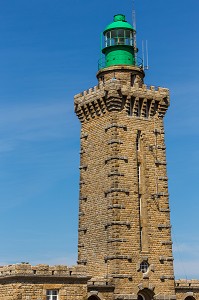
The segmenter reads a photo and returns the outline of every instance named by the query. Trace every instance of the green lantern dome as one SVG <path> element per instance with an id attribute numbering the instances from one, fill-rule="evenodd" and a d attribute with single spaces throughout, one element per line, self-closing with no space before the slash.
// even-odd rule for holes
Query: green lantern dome
<path id="1" fill-rule="evenodd" d="M 121 14 L 119 14 L 114 16 L 114 22 L 113 22 L 106 27 L 104 31 L 104 34 L 108 31 L 113 29 L 120 28 L 134 30 L 134 29 L 131 24 L 127 22 L 125 16 Z"/>
<path id="2" fill-rule="evenodd" d="M 114 15 L 114 21 L 106 27 L 103 33 L 104 37 L 104 47 L 101 52 L 105 55 L 105 63 L 99 65 L 99 69 L 117 65 L 128 65 L 132 66 L 136 65 L 135 54 L 137 51 L 135 40 L 136 32 L 132 25 L 126 21 L 126 17 L 122 14 Z"/>

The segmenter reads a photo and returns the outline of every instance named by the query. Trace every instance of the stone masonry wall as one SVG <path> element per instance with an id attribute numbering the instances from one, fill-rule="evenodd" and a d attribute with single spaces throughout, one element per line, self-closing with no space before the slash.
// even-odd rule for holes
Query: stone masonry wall
<path id="1" fill-rule="evenodd" d="M 176 288 L 176 292 L 177 300 L 199 300 L 199 280 L 176 280 L 175 283 Z"/>
<path id="2" fill-rule="evenodd" d="M 42 265 L 32 266 L 28 264 L 17 264 L 8 266 L 0 267 L 0 299 L 5 300 L 46 300 L 46 290 L 57 290 L 59 294 L 59 300 L 83 300 L 87 299 L 87 282 L 90 277 L 86 276 L 84 268 L 79 266 L 71 268 L 64 266 L 54 266 Z"/>
<path id="3" fill-rule="evenodd" d="M 122 71 L 111 70 L 98 74 L 99 82 L 98 86 L 75 96 L 75 111 L 82 124 L 81 135 L 80 191 L 79 242 L 79 264 L 84 264 L 93 276 L 112 279 L 115 285 L 115 293 L 120 300 L 120 295 L 131 295 L 130 299 L 136 298 L 138 293 L 147 289 L 158 299 L 165 298 L 175 298 L 170 216 L 168 197 L 168 184 L 166 170 L 166 160 L 164 138 L 164 129 L 163 118 L 169 105 L 169 97 L 168 90 L 163 88 L 148 87 L 140 83 L 143 76 L 143 71 L 133 70 L 133 67 L 123 67 Z M 143 261 L 147 262 L 149 266 L 147 272 L 141 272 L 139 264 Z M 132 81 L 132 75 L 141 79 Z"/>

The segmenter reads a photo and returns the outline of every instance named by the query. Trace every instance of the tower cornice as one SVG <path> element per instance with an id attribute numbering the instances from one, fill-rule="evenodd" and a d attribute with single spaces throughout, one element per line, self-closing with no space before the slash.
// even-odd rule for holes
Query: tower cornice
<path id="1" fill-rule="evenodd" d="M 146 119 L 144 110 L 146 109 L 146 103 L 150 102 L 150 106 L 148 118 L 152 118 L 157 112 L 159 117 L 164 117 L 169 105 L 170 99 L 169 94 L 169 90 L 166 88 L 152 86 L 148 86 L 144 84 L 140 86 L 139 84 L 135 83 L 132 87 L 130 83 L 123 85 L 121 81 L 113 78 L 105 82 L 106 83 L 101 82 L 96 86 L 76 95 L 74 103 L 75 105 L 75 112 L 82 123 L 89 120 L 103 115 L 111 111 L 117 111 L 115 112 L 125 111 L 128 113 L 132 98 L 134 101 L 134 107 L 132 107 L 132 116 L 136 116 L 138 104 L 141 108 L 141 111 L 138 117 Z M 139 104 L 140 101 L 143 104 Z"/>

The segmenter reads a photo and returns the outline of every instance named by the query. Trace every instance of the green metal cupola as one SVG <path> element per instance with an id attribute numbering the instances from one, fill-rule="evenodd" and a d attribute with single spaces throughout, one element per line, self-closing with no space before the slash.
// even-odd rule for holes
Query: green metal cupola
<path id="1" fill-rule="evenodd" d="M 101 52 L 105 55 L 105 59 L 104 63 L 99 62 L 99 69 L 100 69 L 112 66 L 121 65 L 125 65 L 136 66 L 136 54 L 137 50 L 136 45 L 136 32 L 132 25 L 127 22 L 125 16 L 122 14 L 118 14 L 114 16 L 114 21 L 106 27 L 103 33 L 104 37 L 104 47 Z"/>

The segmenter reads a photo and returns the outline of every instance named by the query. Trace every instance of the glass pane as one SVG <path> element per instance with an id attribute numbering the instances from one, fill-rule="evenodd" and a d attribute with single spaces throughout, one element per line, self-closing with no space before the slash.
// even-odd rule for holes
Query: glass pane
<path id="1" fill-rule="evenodd" d="M 129 30 L 125 30 L 125 36 L 126 38 L 130 38 L 130 31 Z"/>
<path id="2" fill-rule="evenodd" d="M 110 44 L 112 46 L 116 44 L 115 41 L 116 39 L 113 38 L 109 41 L 111 41 Z"/>
<path id="3" fill-rule="evenodd" d="M 55 289 L 52 293 L 52 295 L 57 295 L 57 291 Z"/>
<path id="4" fill-rule="evenodd" d="M 130 45 L 130 39 L 128 38 L 125 39 L 125 44 L 128 45 Z"/>
<path id="5" fill-rule="evenodd" d="M 134 40 L 132 38 L 130 41 L 130 45 L 133 46 L 134 44 Z"/>
<path id="6" fill-rule="evenodd" d="M 47 300 L 51 300 L 51 296 L 47 296 Z"/>
<path id="7" fill-rule="evenodd" d="M 112 30 L 111 33 L 111 37 L 113 38 L 117 37 L 117 30 Z"/>
<path id="8" fill-rule="evenodd" d="M 52 296 L 52 300 L 57 300 L 57 296 Z"/>
<path id="9" fill-rule="evenodd" d="M 124 37 L 124 30 L 123 29 L 119 29 L 118 32 L 118 37 Z"/>
<path id="10" fill-rule="evenodd" d="M 107 36 L 105 36 L 105 42 L 104 40 L 105 44 L 105 47 L 107 47 Z"/>
<path id="11" fill-rule="evenodd" d="M 147 262 L 143 261 L 140 265 L 140 268 L 143 273 L 147 272 L 148 268 L 148 266 L 149 266 Z"/>
<path id="12" fill-rule="evenodd" d="M 110 46 L 111 44 L 111 39 L 107 39 L 107 46 Z"/>
<path id="13" fill-rule="evenodd" d="M 117 43 L 119 45 L 124 45 L 124 38 L 123 37 L 119 37 Z"/>
<path id="14" fill-rule="evenodd" d="M 46 295 L 51 295 L 51 291 L 49 290 L 47 290 L 46 293 Z"/>

